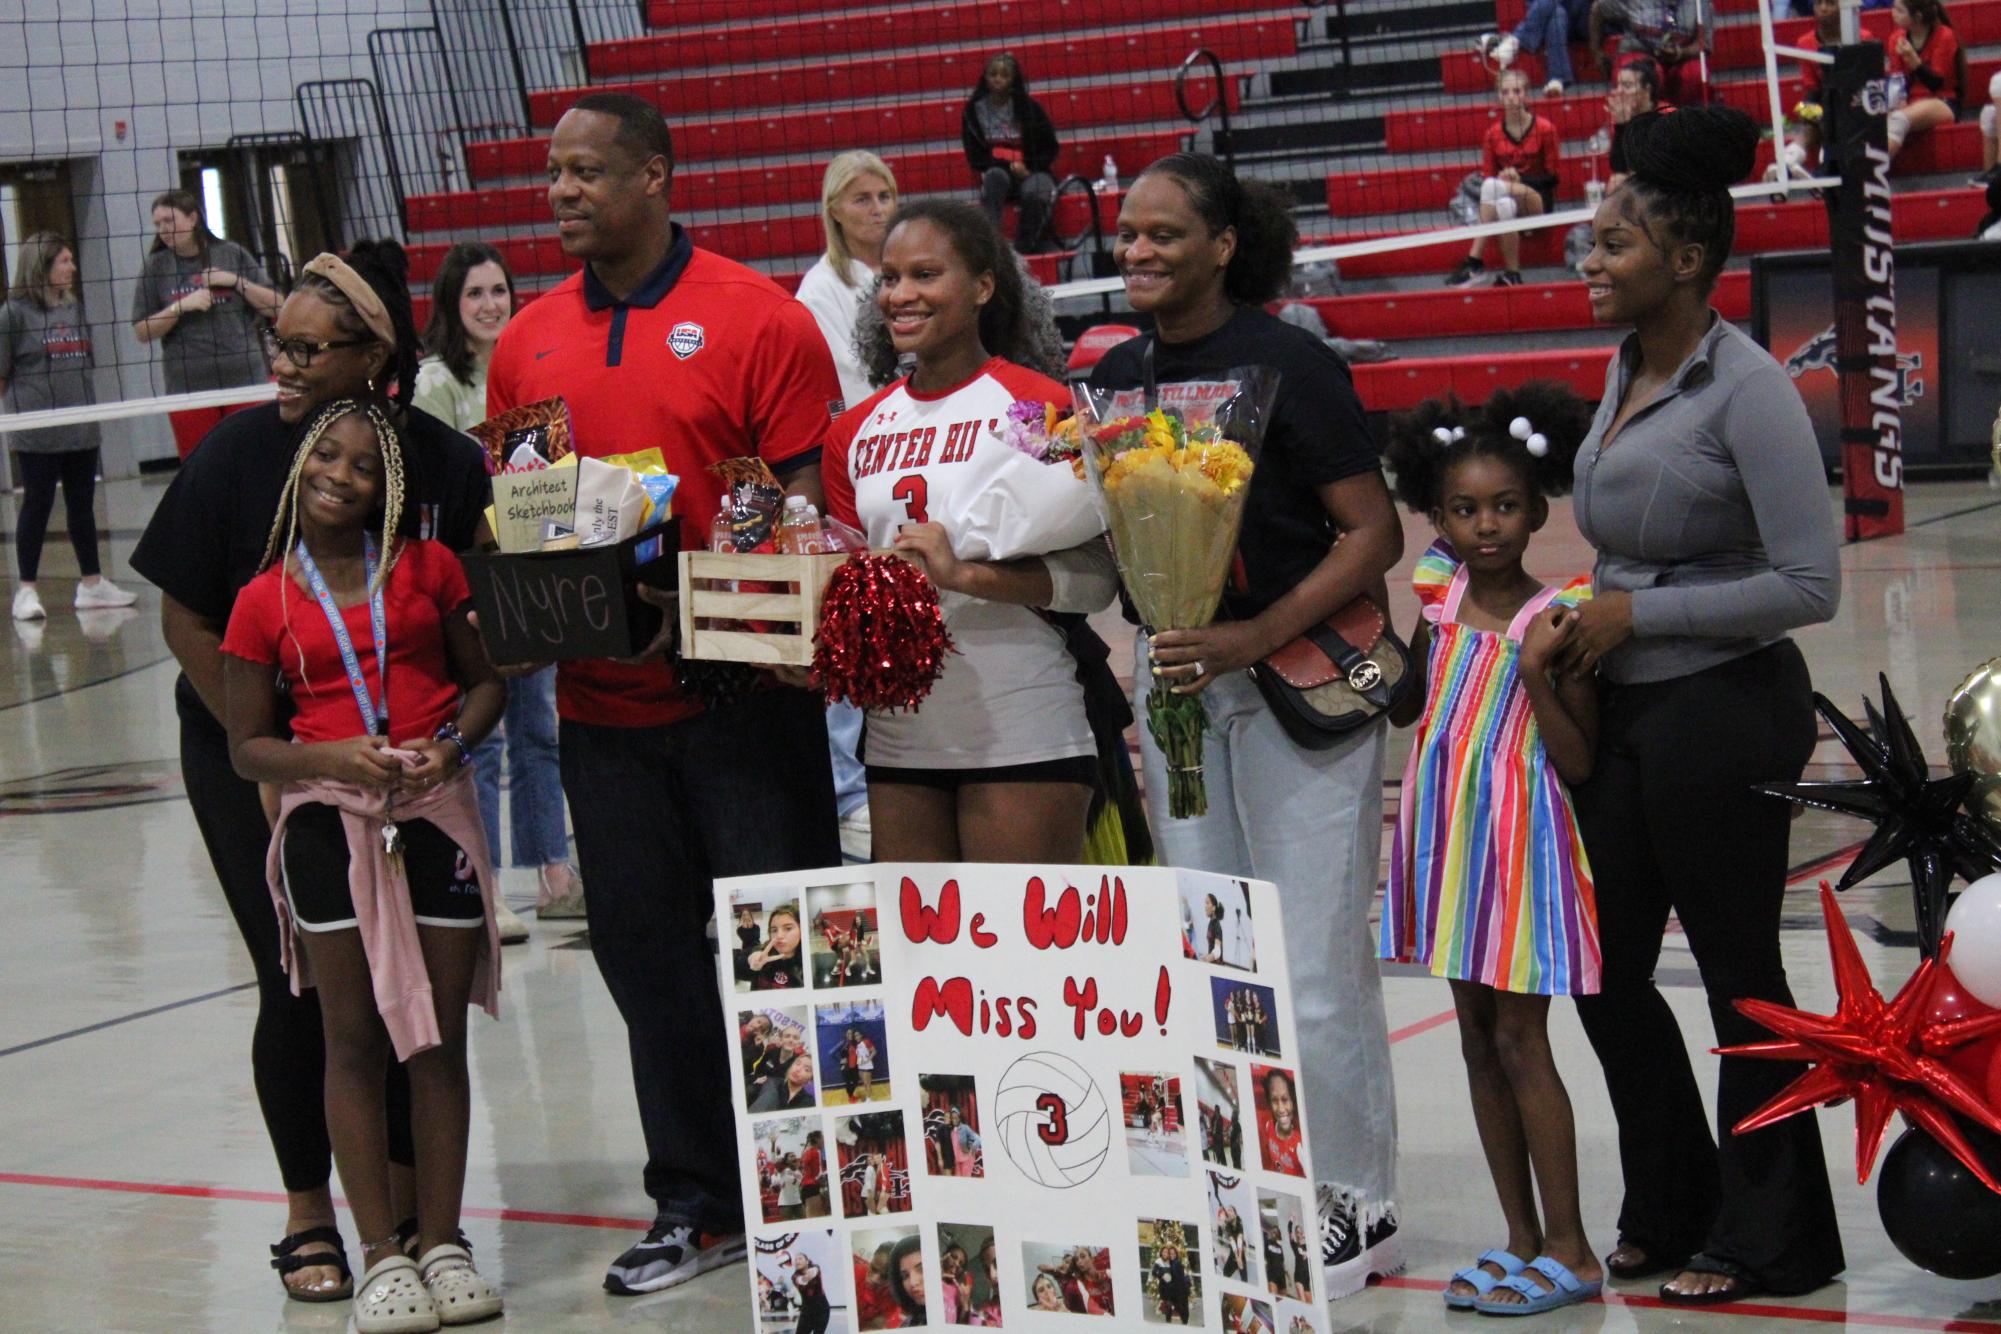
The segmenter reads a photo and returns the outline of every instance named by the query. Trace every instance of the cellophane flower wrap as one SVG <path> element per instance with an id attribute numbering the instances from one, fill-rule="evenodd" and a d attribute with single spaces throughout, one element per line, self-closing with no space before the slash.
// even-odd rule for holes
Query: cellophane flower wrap
<path id="1" fill-rule="evenodd" d="M 1066 428 L 1070 416 L 1068 406 L 1024 398 L 1012 403 L 991 433 L 1009 448 L 981 448 L 957 467 L 963 475 L 955 503 L 932 511 L 951 536 L 955 556 L 965 560 L 1006 560 L 1050 554 L 1078 546 L 1103 533 L 1105 525 L 1080 466 L 1067 466 L 1076 456 L 1075 428 Z"/>
<path id="2" fill-rule="evenodd" d="M 1111 391 L 1080 384 L 1075 388 L 1085 469 L 1101 500 L 1122 581 L 1147 633 L 1204 628 L 1213 620 L 1229 577 L 1251 481 L 1278 387 L 1278 374 L 1267 367 L 1232 369 L 1216 380 L 1164 383 L 1152 395 L 1140 390 Z M 1207 813 L 1203 772 L 1203 735 L 1208 715 L 1201 694 L 1174 694 L 1170 682 L 1154 676 L 1146 701 L 1147 724 L 1167 763 L 1169 815 L 1180 819 Z"/>

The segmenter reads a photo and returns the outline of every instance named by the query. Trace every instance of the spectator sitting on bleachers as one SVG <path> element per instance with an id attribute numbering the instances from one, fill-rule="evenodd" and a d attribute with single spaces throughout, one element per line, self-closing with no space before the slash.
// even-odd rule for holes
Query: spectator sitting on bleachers
<path id="1" fill-rule="evenodd" d="M 1708 100 L 1699 56 L 1707 39 L 1700 22 L 1698 0 L 1595 0 L 1589 15 L 1588 28 L 1589 43 L 1602 71 L 1610 78 L 1627 65 L 1644 58 L 1656 64 L 1656 94 L 1680 105 L 1701 105 Z M 1621 33 L 1615 54 L 1606 50 L 1606 37 L 1614 31 Z"/>
<path id="2" fill-rule="evenodd" d="M 1510 35 L 1482 34 L 1475 47 L 1501 70 L 1509 69 L 1520 49 L 1543 54 L 1548 81 L 1542 90 L 1545 96 L 1558 96 L 1576 79 L 1567 47 L 1573 36 L 1582 36 L 1586 29 L 1591 0 L 1531 0 L 1525 18 Z"/>
<path id="3" fill-rule="evenodd" d="M 1650 112 L 1668 112 L 1675 108 L 1661 100 L 1658 69 L 1650 60 L 1636 60 L 1622 67 L 1615 76 L 1613 92 L 1607 98 L 1606 106 L 1612 125 L 1609 155 L 1608 193 L 1623 183 L 1630 170 L 1626 157 L 1623 139 L 1626 125 L 1637 116 Z"/>
<path id="4" fill-rule="evenodd" d="M 1893 159 L 1912 135 L 1954 121 L 1960 105 L 1962 62 L 1958 37 L 1938 0 L 1895 0 L 1891 12 L 1897 27 L 1886 46 L 1885 59 L 1891 107 L 1887 128 L 1888 150 Z"/>
<path id="5" fill-rule="evenodd" d="M 1057 187 L 1052 171 L 1060 144 L 1050 119 L 1043 107 L 1028 95 L 1026 80 L 1014 55 L 999 52 L 987 61 L 980 80 L 967 100 L 962 116 L 962 140 L 967 159 L 980 187 L 982 208 L 999 228 L 1005 203 L 1016 199 L 1021 207 L 1014 245 L 1022 254 L 1041 251 Z"/>
<path id="6" fill-rule="evenodd" d="M 2001 71 L 1990 77 L 1987 92 L 1987 102 L 1980 108 L 1979 121 L 1981 128 L 1983 170 L 1969 182 L 1976 186 L 1987 186 L 2001 177 L 2001 133 L 2001 124 L 1997 124 L 1997 117 L 2001 117 Z"/>
<path id="7" fill-rule="evenodd" d="M 1778 182 L 1782 169 L 1800 177 L 1810 177 L 1819 160 L 1822 146 L 1821 114 L 1823 93 L 1823 67 L 1818 61 L 1802 60 L 1799 65 L 1803 89 L 1793 116 L 1799 128 L 1784 150 L 1782 162 L 1774 162 L 1765 172 L 1765 181 Z M 1795 44 L 1800 49 L 1810 51 L 1830 51 L 1840 43 L 1840 0 L 1811 0 L 1815 28 L 1802 35 Z"/>
<path id="8" fill-rule="evenodd" d="M 2001 240 L 2001 178 L 1988 183 L 1985 188 L 1987 211 L 1975 229 L 1973 240 Z"/>
<path id="9" fill-rule="evenodd" d="M 1544 214 L 1552 209 L 1558 176 L 1561 141 L 1551 120 L 1534 114 L 1528 107 L 1528 80 L 1524 71 L 1509 69 L 1500 74 L 1497 90 L 1503 113 L 1485 132 L 1482 149 L 1481 222 L 1491 222 Z M 1520 285 L 1520 232 L 1507 232 L 1497 237 L 1504 267 L 1494 285 Z M 1475 238 L 1467 256 L 1449 276 L 1448 286 L 1461 287 L 1476 283 L 1484 271 L 1482 256 L 1488 238 Z"/>

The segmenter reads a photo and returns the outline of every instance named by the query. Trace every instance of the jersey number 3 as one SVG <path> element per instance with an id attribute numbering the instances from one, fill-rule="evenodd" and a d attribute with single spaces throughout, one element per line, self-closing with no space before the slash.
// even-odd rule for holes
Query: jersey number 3
<path id="1" fill-rule="evenodd" d="M 1048 1121 L 1037 1129 L 1037 1135 L 1046 1144 L 1060 1146 L 1068 1143 L 1069 1135 L 1067 1124 L 1067 1105 L 1059 1095 L 1052 1092 L 1040 1095 L 1036 1101 L 1037 1108 L 1047 1114 Z"/>
<path id="2" fill-rule="evenodd" d="M 899 479 L 892 490 L 892 497 L 905 505 L 907 521 L 917 523 L 928 522 L 927 506 L 928 490 L 925 478 L 918 474 L 909 474 Z"/>

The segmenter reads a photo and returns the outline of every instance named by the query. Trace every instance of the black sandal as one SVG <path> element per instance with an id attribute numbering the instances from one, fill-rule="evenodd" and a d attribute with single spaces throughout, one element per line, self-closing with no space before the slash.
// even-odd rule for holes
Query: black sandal
<path id="1" fill-rule="evenodd" d="M 270 1264 L 277 1272 L 289 1299 L 309 1303 L 323 1303 L 349 1300 L 353 1294 L 352 1272 L 344 1252 L 344 1244 L 338 1229 L 332 1225 L 323 1225 L 289 1235 L 269 1248 L 273 1257 Z M 325 1293 L 299 1290 L 284 1281 L 286 1276 L 299 1270 L 313 1267 L 332 1267 L 340 1270 L 341 1286 Z M 301 1248 L 316 1243 L 330 1244 L 334 1249 L 327 1253 L 298 1254 Z"/>
<path id="2" fill-rule="evenodd" d="M 1762 1294 L 1766 1287 L 1757 1276 L 1734 1262 L 1705 1253 L 1697 1253 L 1681 1265 L 1681 1272 L 1721 1275 L 1730 1281 L 1724 1287 L 1704 1293 L 1684 1293 L 1676 1290 L 1668 1283 L 1661 1286 L 1658 1296 L 1665 1304 L 1680 1306 L 1711 1306 L 1744 1300 Z"/>
<path id="3" fill-rule="evenodd" d="M 1614 1250 L 1605 1257 L 1605 1266 L 1610 1277 L 1623 1281 L 1650 1277 L 1665 1272 L 1680 1273 L 1692 1255 L 1689 1250 L 1661 1251 L 1640 1242 L 1635 1242 L 1622 1237 Z M 1613 1258 L 1619 1250 L 1628 1248 L 1638 1251 L 1641 1257 L 1637 1262 L 1615 1262 Z"/>

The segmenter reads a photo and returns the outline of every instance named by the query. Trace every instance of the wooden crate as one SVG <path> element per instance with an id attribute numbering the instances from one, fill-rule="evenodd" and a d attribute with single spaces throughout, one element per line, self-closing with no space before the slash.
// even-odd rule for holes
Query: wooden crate
<path id="1" fill-rule="evenodd" d="M 680 553 L 680 655 L 687 658 L 741 662 L 759 665 L 810 665 L 823 592 L 834 570 L 849 558 L 844 554 L 807 555 L 686 551 Z M 755 633 L 728 625 L 754 621 L 790 626 Z M 728 591 L 723 585 L 731 581 L 771 587 L 769 591 Z"/>

